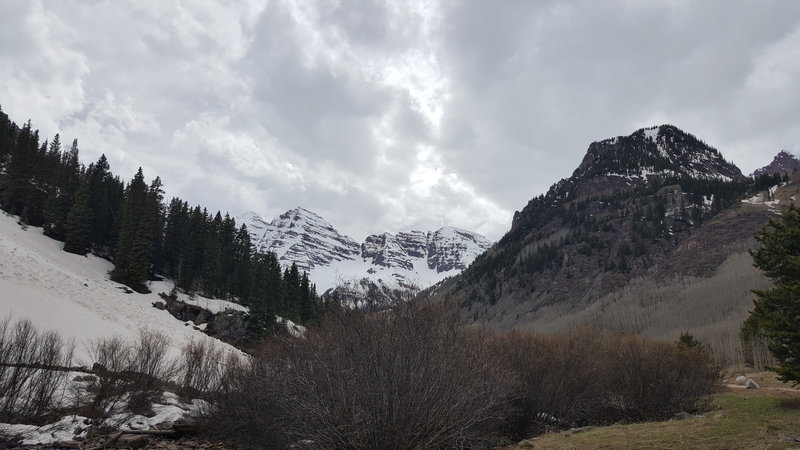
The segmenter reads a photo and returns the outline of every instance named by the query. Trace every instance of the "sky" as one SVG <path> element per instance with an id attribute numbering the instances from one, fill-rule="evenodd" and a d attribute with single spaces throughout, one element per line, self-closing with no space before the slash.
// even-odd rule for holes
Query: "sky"
<path id="1" fill-rule="evenodd" d="M 478 232 L 496 241 L 509 229 L 513 213 L 577 167 L 591 142 L 631 133 L 641 127 L 670 123 L 701 138 L 749 174 L 783 149 L 800 154 L 800 2 L 792 0 L 536 0 L 383 1 L 349 0 L 1 0 L 0 5 L 0 106 L 18 124 L 30 119 L 43 138 L 60 132 L 63 143 L 77 139 L 84 164 L 106 154 L 113 172 L 129 180 L 141 165 L 148 180 L 160 175 L 167 194 L 236 216 L 252 210 L 269 219 L 298 205 L 318 213 L 341 232 L 359 240 L 373 233 L 436 229 L 446 224 Z"/>

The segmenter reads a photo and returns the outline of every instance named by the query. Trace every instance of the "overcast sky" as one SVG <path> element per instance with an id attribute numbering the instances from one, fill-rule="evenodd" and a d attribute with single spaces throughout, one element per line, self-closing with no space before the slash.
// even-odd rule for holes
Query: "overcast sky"
<path id="1" fill-rule="evenodd" d="M 644 126 L 672 123 L 713 145 L 748 174 L 766 163 L 780 150 L 800 151 L 800 1 L 731 0 L 431 1 L 138 0 L 1 0 L 0 5 L 0 106 L 18 124 L 30 118 L 45 138 L 60 132 L 64 143 L 78 137 L 83 163 L 107 154 L 112 170 L 128 180 L 141 165 L 148 180 L 159 174 L 169 195 L 236 215 L 252 209 L 268 219 L 298 205 L 315 211 L 344 233 L 360 241 L 370 233 L 455 226 L 479 232 L 495 241 L 509 228 L 513 213 L 576 168 L 590 142 L 629 133 Z"/>

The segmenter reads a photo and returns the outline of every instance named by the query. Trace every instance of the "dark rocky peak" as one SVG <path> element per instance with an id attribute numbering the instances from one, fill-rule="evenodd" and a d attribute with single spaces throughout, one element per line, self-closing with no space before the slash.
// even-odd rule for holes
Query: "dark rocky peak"
<path id="1" fill-rule="evenodd" d="M 605 199 L 627 198 L 633 195 L 651 195 L 660 187 L 677 183 L 699 196 L 703 194 L 711 195 L 721 189 L 715 185 L 731 183 L 738 184 L 746 180 L 739 168 L 724 159 L 719 152 L 691 134 L 687 133 L 672 125 L 662 125 L 637 130 L 628 136 L 620 136 L 591 143 L 581 163 L 569 178 L 563 179 L 553 185 L 546 194 L 535 197 L 520 211 L 515 213 L 511 230 L 500 242 L 520 239 L 531 230 L 539 227 L 558 214 L 570 202 L 583 203 Z"/>
<path id="2" fill-rule="evenodd" d="M 757 177 L 764 175 L 783 175 L 785 174 L 790 175 L 800 168 L 800 161 L 797 157 L 785 150 L 783 150 L 774 157 L 771 163 L 754 171 L 752 176 Z"/>
<path id="3" fill-rule="evenodd" d="M 579 181 L 594 177 L 613 176 L 640 179 L 646 179 L 651 177 L 735 180 L 741 180 L 743 176 L 740 170 L 734 165 L 726 161 L 717 150 L 693 136 L 671 125 L 660 126 L 640 129 L 628 136 L 621 136 L 592 143 L 579 167 L 575 170 L 570 180 Z"/>

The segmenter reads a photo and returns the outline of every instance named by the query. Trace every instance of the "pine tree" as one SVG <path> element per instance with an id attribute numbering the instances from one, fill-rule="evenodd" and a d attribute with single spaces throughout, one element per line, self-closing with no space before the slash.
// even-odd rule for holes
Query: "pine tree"
<path id="1" fill-rule="evenodd" d="M 751 253 L 755 266 L 762 270 L 775 284 L 773 289 L 753 291 L 757 296 L 754 309 L 748 319 L 747 327 L 760 329 L 769 341 L 769 349 L 780 365 L 776 370 L 781 380 L 800 385 L 800 209 L 792 207 L 777 220 L 771 219 L 766 228 L 757 233 L 756 239 L 762 245 Z"/>
<path id="2" fill-rule="evenodd" d="M 215 217 L 208 225 L 205 235 L 203 250 L 202 272 L 201 275 L 204 294 L 210 296 L 214 296 L 218 294 L 221 286 L 222 256 L 219 233 L 222 225 L 222 217 L 218 211 Z"/>
<path id="3" fill-rule="evenodd" d="M 168 276 L 177 281 L 182 277 L 179 271 L 185 236 L 184 231 L 189 220 L 189 208 L 187 203 L 176 197 L 170 201 L 164 231 L 164 252 L 163 267 L 161 268 Z"/>
<path id="4" fill-rule="evenodd" d="M 89 250 L 92 232 L 92 213 L 89 204 L 89 181 L 87 177 L 76 192 L 75 199 L 68 215 L 66 225 L 66 238 L 64 246 L 64 251 L 81 255 L 85 255 Z"/>
<path id="5" fill-rule="evenodd" d="M 94 214 L 92 218 L 92 232 L 91 241 L 95 249 L 100 253 L 105 253 L 103 250 L 110 244 L 114 218 L 116 205 L 112 202 L 114 183 L 106 156 L 102 154 L 96 163 L 92 165 L 89 171 L 89 201 Z"/>
<path id="6" fill-rule="evenodd" d="M 31 123 L 29 120 L 23 127 L 18 135 L 14 144 L 11 149 L 10 160 L 7 166 L 8 185 L 2 194 L 2 208 L 12 214 L 21 215 L 22 210 L 26 208 L 26 215 L 31 216 L 32 205 L 28 204 L 33 188 L 33 181 L 35 160 L 38 149 L 38 132 L 32 132 Z"/>
<path id="7" fill-rule="evenodd" d="M 316 294 L 313 285 L 311 285 L 307 272 L 304 271 L 301 279 L 300 288 L 300 320 L 302 323 L 306 323 L 314 319 L 316 315 Z"/>
<path id="8" fill-rule="evenodd" d="M 245 224 L 243 223 L 235 235 L 233 246 L 233 253 L 232 286 L 231 291 L 232 295 L 237 296 L 242 304 L 247 304 L 251 294 L 250 271 L 251 273 L 251 262 L 253 258 L 251 241 L 249 232 Z"/>
<path id="9" fill-rule="evenodd" d="M 284 286 L 285 294 L 284 315 L 294 321 L 300 321 L 301 299 L 301 280 L 298 267 L 294 262 L 284 273 Z"/>
<path id="10" fill-rule="evenodd" d="M 153 228 L 151 211 L 148 207 L 148 189 L 144 181 L 142 170 L 140 167 L 137 173 L 127 187 L 123 208 L 117 248 L 115 253 L 114 262 L 115 267 L 111 273 L 112 280 L 125 284 L 140 292 L 147 292 L 146 282 L 150 268 L 152 255 L 153 237 Z"/>

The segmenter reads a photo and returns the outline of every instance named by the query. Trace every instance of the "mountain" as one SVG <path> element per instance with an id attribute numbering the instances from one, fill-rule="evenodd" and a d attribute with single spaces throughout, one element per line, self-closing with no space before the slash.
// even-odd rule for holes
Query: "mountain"
<path id="1" fill-rule="evenodd" d="M 360 255 L 360 246 L 349 237 L 341 235 L 326 221 L 317 214 L 299 207 L 282 214 L 271 222 L 267 222 L 252 211 L 236 219 L 248 225 L 254 247 L 259 252 L 275 252 L 283 264 L 296 263 L 300 269 L 308 271 L 320 266 L 328 266 L 335 262 L 354 260 Z"/>
<path id="2" fill-rule="evenodd" d="M 800 169 L 800 160 L 789 152 L 783 150 L 776 155 L 771 163 L 754 171 L 752 175 L 756 177 L 767 174 L 771 175 L 778 174 L 778 175 L 791 174 Z"/>
<path id="3" fill-rule="evenodd" d="M 751 267 L 746 250 L 754 245 L 753 234 L 792 197 L 784 193 L 787 186 L 761 194 L 753 191 L 755 183 L 717 151 L 694 136 L 671 125 L 661 125 L 590 144 L 583 160 L 569 178 L 562 179 L 515 214 L 510 231 L 460 275 L 445 281 L 429 290 L 436 297 L 458 299 L 472 319 L 500 328 L 526 327 L 549 332 L 580 324 L 620 331 L 631 331 L 671 338 L 688 329 L 720 341 L 738 335 L 738 327 L 752 305 L 750 290 L 764 284 L 763 277 Z M 712 279 L 721 292 L 708 291 Z M 722 273 L 720 268 L 731 266 L 736 269 Z"/>
<path id="4" fill-rule="evenodd" d="M 309 272 L 310 278 L 321 292 L 345 282 L 367 279 L 382 286 L 394 286 L 401 284 L 425 287 L 457 273 L 469 266 L 473 260 L 491 246 L 491 242 L 479 234 L 452 227 L 444 227 L 434 231 L 411 231 L 394 234 L 385 232 L 368 236 L 361 245 L 351 238 L 341 234 L 322 217 L 306 209 L 299 207 L 285 212 L 269 223 L 252 211 L 235 219 L 247 225 L 255 248 L 263 252 L 274 251 L 283 265 L 295 264 L 301 269 Z"/>

